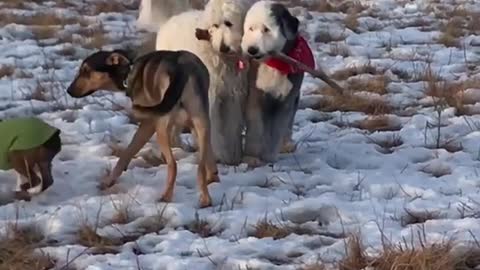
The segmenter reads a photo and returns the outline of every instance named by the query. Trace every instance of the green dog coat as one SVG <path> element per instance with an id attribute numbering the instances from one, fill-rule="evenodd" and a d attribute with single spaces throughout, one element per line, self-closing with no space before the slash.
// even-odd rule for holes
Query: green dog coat
<path id="1" fill-rule="evenodd" d="M 57 128 L 51 126 L 39 119 L 34 117 L 28 117 L 24 118 L 18 118 L 0 121 L 0 170 L 7 170 L 12 169 L 8 159 L 8 154 L 10 151 L 21 150 L 29 150 L 40 146 L 49 140 L 58 130 Z"/>

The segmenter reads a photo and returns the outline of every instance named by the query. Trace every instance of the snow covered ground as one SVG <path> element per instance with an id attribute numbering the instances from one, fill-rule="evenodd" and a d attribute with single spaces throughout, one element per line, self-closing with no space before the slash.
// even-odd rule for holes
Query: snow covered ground
<path id="1" fill-rule="evenodd" d="M 121 0 L 103 0 L 0 1 L 0 119 L 26 115 L 36 115 L 62 130 L 63 149 L 53 163 L 54 186 L 27 202 L 8 202 L 8 193 L 15 187 L 14 171 L 0 171 L 0 223 L 3 230 L 13 223 L 38 225 L 45 237 L 43 248 L 61 266 L 70 261 L 73 269 L 142 269 L 146 270 L 217 269 L 295 269 L 317 261 L 334 262 L 344 257 L 346 235 L 358 232 L 371 253 L 376 251 L 385 239 L 394 243 L 403 239 L 417 238 L 419 230 L 431 242 L 453 238 L 457 243 L 472 244 L 480 232 L 480 118 L 477 114 L 480 110 L 480 3 L 473 1 L 424 0 L 420 1 L 362 0 L 355 13 L 344 6 L 333 7 L 301 1 L 292 4 L 292 11 L 301 19 L 304 32 L 315 50 L 316 62 L 355 93 L 346 98 L 336 95 L 321 82 L 307 75 L 302 91 L 301 108 L 296 115 L 294 136 L 299 148 L 294 154 L 284 154 L 276 164 L 251 170 L 245 165 L 237 167 L 220 167 L 221 182 L 210 185 L 214 206 L 206 209 L 197 209 L 196 163 L 194 154 L 175 150 L 179 166 L 174 202 L 170 204 L 157 203 L 166 178 L 166 166 L 159 163 L 154 141 L 147 145 L 130 165 L 112 192 L 105 194 L 96 189 L 99 181 L 117 160 L 116 152 L 128 143 L 136 128 L 125 109 L 130 104 L 123 95 L 101 94 L 81 100 L 71 99 L 65 92 L 82 59 L 96 48 L 137 47 L 148 36 L 135 30 L 134 23 L 137 14 L 136 3 L 121 4 Z M 78 240 L 81 229 L 93 227 L 101 237 L 123 239 L 109 251 L 86 247 Z M 273 232 L 277 237 L 260 237 Z"/>

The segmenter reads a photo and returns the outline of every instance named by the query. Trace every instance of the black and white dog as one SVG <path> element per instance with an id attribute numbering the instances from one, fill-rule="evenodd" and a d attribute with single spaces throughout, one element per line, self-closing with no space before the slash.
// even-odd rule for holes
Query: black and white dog
<path id="1" fill-rule="evenodd" d="M 284 5 L 270 1 L 259 1 L 252 6 L 247 13 L 244 24 L 244 33 L 241 46 L 244 53 L 251 57 L 256 59 L 259 64 L 253 66 L 247 105 L 245 147 L 245 160 L 249 165 L 254 166 L 276 161 L 279 152 L 295 152 L 295 144 L 291 139 L 294 117 L 298 106 L 300 91 L 304 76 L 304 72 L 284 62 L 270 57 L 271 52 L 281 52 L 305 64 L 311 68 L 315 68 L 315 62 L 312 52 L 304 38 L 299 35 L 299 20 L 291 14 Z"/>

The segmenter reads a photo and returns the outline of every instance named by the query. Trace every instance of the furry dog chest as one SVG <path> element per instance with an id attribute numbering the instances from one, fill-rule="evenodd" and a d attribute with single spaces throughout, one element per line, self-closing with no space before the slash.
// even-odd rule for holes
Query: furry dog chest
<path id="1" fill-rule="evenodd" d="M 287 96 L 293 87 L 292 83 L 288 76 L 294 74 L 303 73 L 303 71 L 289 64 L 274 58 L 270 58 L 258 66 L 256 82 L 256 87 L 261 90 L 271 95 L 276 98 L 283 98 Z M 288 54 L 288 56 L 305 64 L 311 68 L 315 68 L 315 62 L 313 54 L 306 41 L 300 34 L 295 40 L 295 44 Z"/>
<path id="2" fill-rule="evenodd" d="M 0 169 L 5 170 L 11 169 L 12 167 L 8 159 L 8 153 L 12 151 L 29 150 L 41 146 L 51 138 L 59 130 L 51 126 L 37 118 L 31 117 L 29 118 L 20 118 L 2 121 L 0 123 Z"/>

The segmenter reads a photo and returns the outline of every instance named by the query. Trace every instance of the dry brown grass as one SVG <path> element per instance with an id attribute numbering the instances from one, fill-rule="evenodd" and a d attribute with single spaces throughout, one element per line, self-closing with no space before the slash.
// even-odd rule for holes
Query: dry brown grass
<path id="1" fill-rule="evenodd" d="M 15 68 L 13 66 L 5 65 L 1 65 L 0 68 L 0 79 L 4 77 L 9 77 L 13 75 L 15 71 Z"/>
<path id="2" fill-rule="evenodd" d="M 119 2 L 113 1 L 103 1 L 95 4 L 94 8 L 94 12 L 90 15 L 94 15 L 102 13 L 106 13 L 117 12 L 121 13 L 126 11 L 126 6 Z"/>
<path id="3" fill-rule="evenodd" d="M 35 225 L 29 225 L 9 224 L 6 229 L 6 233 L 0 237 L 0 270 L 45 270 L 53 268 L 55 265 L 55 261 L 51 257 L 37 249 L 41 246 L 44 236 L 39 228 Z"/>
<path id="4" fill-rule="evenodd" d="M 385 73 L 368 63 L 363 65 L 350 67 L 340 70 L 337 71 L 331 75 L 332 78 L 336 80 L 345 80 L 351 77 L 362 74 L 381 75 Z"/>
<path id="5" fill-rule="evenodd" d="M 270 237 L 275 240 L 284 238 L 291 234 L 304 235 L 310 235 L 315 233 L 311 231 L 297 226 L 291 226 L 284 224 L 280 223 L 276 224 L 264 218 L 258 221 L 254 226 L 253 232 L 249 235 L 258 238 L 265 238 Z"/>
<path id="6" fill-rule="evenodd" d="M 438 148 L 445 149 L 446 151 L 450 153 L 454 153 L 459 152 L 464 150 L 463 146 L 461 143 L 452 141 L 448 141 L 446 142 L 440 143 L 440 144 Z M 426 147 L 432 149 L 432 146 L 428 146 Z"/>
<path id="7" fill-rule="evenodd" d="M 402 227 L 405 227 L 409 225 L 416 224 L 421 224 L 426 222 L 429 220 L 437 220 L 442 218 L 443 217 L 440 212 L 436 211 L 430 211 L 424 210 L 422 211 L 418 210 L 414 210 L 404 209 L 405 213 L 400 218 L 400 222 Z"/>
<path id="8" fill-rule="evenodd" d="M 448 244 L 442 244 L 436 245 L 432 245 L 420 248 L 402 247 L 393 247 L 385 248 L 381 257 L 379 257 L 372 263 L 376 269 L 380 270 L 401 269 L 430 270 L 452 270 L 457 269 L 457 265 L 461 263 L 461 259 L 452 255 L 451 250 L 451 246 Z"/>
<path id="9" fill-rule="evenodd" d="M 446 28 L 450 20 L 454 19 L 458 21 L 462 25 L 458 25 L 462 28 L 460 30 L 464 32 L 464 34 L 478 34 L 480 31 L 480 12 L 473 10 L 467 10 L 463 5 L 459 5 L 452 10 L 447 10 L 449 9 L 442 8 L 437 5 L 435 12 L 436 17 L 440 18 L 444 20 L 448 20 L 446 24 L 444 24 L 443 29 Z M 454 29 L 450 29 L 453 35 L 454 36 L 459 34 L 453 33 Z M 429 9 L 433 11 L 433 7 Z"/>
<path id="10" fill-rule="evenodd" d="M 373 115 L 375 116 L 370 116 L 362 120 L 358 121 L 353 124 L 353 126 L 363 130 L 367 130 L 371 132 L 384 131 L 396 131 L 401 129 L 401 126 L 394 122 L 387 116 L 383 115 Z"/>
<path id="11" fill-rule="evenodd" d="M 77 243 L 85 247 L 89 248 L 89 254 L 115 254 L 119 252 L 119 248 L 118 246 L 123 244 L 122 239 L 117 238 L 113 238 L 102 236 L 97 233 L 97 229 L 93 226 L 88 224 L 84 224 L 80 226 L 76 234 L 76 239 Z"/>
<path id="12" fill-rule="evenodd" d="M 349 46 L 343 43 L 332 43 L 328 45 L 330 47 L 328 52 L 330 56 L 337 56 L 339 55 L 343 57 L 347 57 L 350 56 L 351 52 Z"/>
<path id="13" fill-rule="evenodd" d="M 24 1 L 22 0 L 7 0 L 9 1 L 4 1 L 0 2 L 2 8 L 12 8 L 23 9 L 24 7 Z"/>
<path id="14" fill-rule="evenodd" d="M 131 211 L 130 207 L 131 207 L 130 203 L 128 201 L 122 200 L 121 201 L 116 203 L 112 199 L 112 204 L 114 208 L 114 214 L 109 221 L 113 224 L 125 224 L 129 223 L 134 220 L 135 217 Z"/>
<path id="15" fill-rule="evenodd" d="M 213 226 L 206 220 L 199 217 L 198 213 L 195 213 L 195 217 L 194 221 L 187 225 L 187 229 L 193 233 L 197 234 L 201 237 L 208 237 L 213 236 L 219 233 L 220 232 L 217 232 L 213 231 Z"/>
<path id="16" fill-rule="evenodd" d="M 369 141 L 370 141 L 379 147 L 379 152 L 386 154 L 394 153 L 393 152 L 393 148 L 399 147 L 403 144 L 403 140 L 399 134 L 395 133 L 387 137 L 385 137 L 381 139 L 374 139 L 370 137 L 368 137 Z"/>
<path id="17" fill-rule="evenodd" d="M 480 82 L 478 79 L 473 79 L 464 81 L 456 82 L 450 82 L 439 79 L 438 75 L 433 73 L 429 67 L 425 72 L 424 78 L 426 82 L 424 91 L 426 95 L 431 97 L 434 99 L 434 103 L 439 106 L 449 106 L 455 108 L 457 116 L 462 115 L 466 115 L 470 114 L 467 104 L 472 104 L 476 103 L 476 100 L 472 100 L 465 96 L 465 90 L 472 88 L 479 88 Z"/>
<path id="18" fill-rule="evenodd" d="M 56 53 L 63 56 L 72 56 L 74 55 L 76 51 L 75 47 L 71 46 L 65 46 L 60 50 L 56 52 Z"/>
<path id="19" fill-rule="evenodd" d="M 61 16 L 60 13 L 36 13 L 32 15 L 28 15 L 28 16 L 16 14 L 9 12 L 7 12 L 0 15 L 0 23 L 6 23 L 4 24 L 13 23 L 34 26 L 62 26 L 71 24 L 75 24 L 80 22 L 78 18 L 68 17 Z"/>
<path id="20" fill-rule="evenodd" d="M 376 75 L 370 76 L 363 78 L 352 78 L 348 80 L 348 87 L 346 87 L 352 91 L 359 92 L 363 91 L 374 93 L 381 95 L 388 94 L 387 87 L 390 81 L 384 74 L 379 74 L 381 75 Z"/>
<path id="21" fill-rule="evenodd" d="M 341 41 L 345 40 L 346 36 L 344 35 L 335 35 L 337 36 L 332 35 L 329 31 L 321 31 L 317 33 L 316 32 L 314 39 L 315 42 L 318 43 L 327 43 L 327 44 L 332 42 Z"/>
<path id="22" fill-rule="evenodd" d="M 33 100 L 43 101 L 47 101 L 47 95 L 48 91 L 44 85 L 43 83 L 37 81 L 37 85 L 36 87 L 31 93 L 28 97 L 28 99 Z"/>
<path id="23" fill-rule="evenodd" d="M 455 254 L 452 250 L 453 246 L 453 242 L 448 242 L 436 244 L 427 244 L 425 240 L 421 240 L 419 245 L 408 244 L 406 241 L 402 244 L 394 245 L 385 244 L 381 250 L 379 255 L 372 257 L 367 256 L 365 252 L 365 248 L 358 236 L 352 236 L 348 241 L 346 251 L 346 256 L 339 264 L 339 270 L 353 270 L 364 269 L 368 267 L 373 270 L 390 270 L 394 269 L 399 270 L 455 270 L 472 269 L 467 267 L 471 262 L 465 254 Z M 470 252 L 465 253 L 470 256 Z"/>
<path id="24" fill-rule="evenodd" d="M 365 268 L 368 264 L 368 260 L 367 256 L 365 252 L 365 248 L 362 243 L 360 237 L 356 235 L 352 235 L 348 240 L 346 244 L 347 244 L 345 257 L 340 261 L 339 266 L 339 270 L 356 270 Z"/>
<path id="25" fill-rule="evenodd" d="M 83 44 L 85 48 L 90 49 L 100 49 L 105 45 L 108 43 L 108 39 L 105 35 L 103 29 L 91 32 L 91 35 L 87 36 L 86 37 L 85 41 Z"/>
<path id="26" fill-rule="evenodd" d="M 256 224 L 254 228 L 254 233 L 250 236 L 253 236 L 257 238 L 263 238 L 272 237 L 274 240 L 284 238 L 293 232 L 288 227 L 281 225 L 276 225 L 272 222 L 267 220 L 261 220 Z"/>
<path id="27" fill-rule="evenodd" d="M 471 11 L 473 12 L 469 12 L 469 16 L 467 21 L 466 28 L 470 35 L 471 34 L 477 34 L 477 36 L 480 32 L 480 12 L 476 11 Z"/>
<path id="28" fill-rule="evenodd" d="M 54 26 L 34 26 L 30 28 L 32 29 L 31 30 L 34 35 L 36 40 L 41 40 L 46 39 L 53 38 L 57 35 L 59 28 Z"/>
<path id="29" fill-rule="evenodd" d="M 459 40 L 457 40 L 465 34 L 465 19 L 466 18 L 457 16 L 455 17 L 451 17 L 446 24 L 441 27 L 441 31 L 442 33 L 438 41 L 440 43 L 446 46 L 447 47 L 459 47 L 460 45 Z"/>
<path id="30" fill-rule="evenodd" d="M 322 99 L 316 104 L 312 108 L 320 111 L 331 112 L 335 111 L 358 112 L 362 112 L 369 115 L 380 115 L 387 114 L 391 113 L 392 107 L 385 100 L 377 98 L 370 98 L 362 97 L 349 93 L 339 94 L 331 90 L 325 89 L 326 90 L 319 90 L 326 95 L 326 98 Z"/>
<path id="31" fill-rule="evenodd" d="M 359 25 L 358 19 L 359 15 L 356 13 L 349 13 L 344 19 L 344 23 L 346 27 L 355 32 L 358 32 L 358 29 L 357 29 Z"/>

